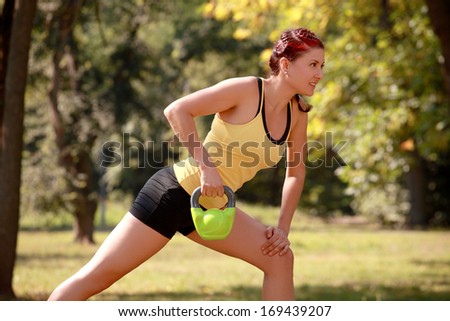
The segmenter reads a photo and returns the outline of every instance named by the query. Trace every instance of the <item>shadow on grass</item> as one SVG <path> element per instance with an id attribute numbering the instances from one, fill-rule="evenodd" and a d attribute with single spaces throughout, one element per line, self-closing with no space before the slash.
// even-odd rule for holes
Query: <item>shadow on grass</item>
<path id="1" fill-rule="evenodd" d="M 413 264 L 425 266 L 430 269 L 437 269 L 445 267 L 450 266 L 450 259 L 443 259 L 437 260 L 439 259 L 435 259 L 433 260 L 413 260 L 412 262 Z"/>
<path id="2" fill-rule="evenodd" d="M 86 254 L 82 253 L 75 254 L 73 253 L 48 253 L 44 254 L 40 253 L 35 253 L 31 254 L 17 254 L 17 262 L 25 265 L 29 263 L 26 262 L 38 261 L 42 261 L 42 265 L 48 265 L 47 261 L 62 261 L 73 260 L 84 261 L 87 259 Z"/>
<path id="3" fill-rule="evenodd" d="M 391 286 L 381 286 L 352 284 L 354 285 L 328 286 L 302 286 L 296 288 L 296 300 L 301 301 L 446 301 L 450 300 L 450 291 L 425 291 L 417 287 Z M 92 298 L 92 300 L 101 301 L 256 301 L 260 300 L 260 288 L 240 286 L 220 291 L 204 291 L 201 289 L 191 291 L 169 292 L 160 291 L 156 292 L 128 294 L 118 294 L 105 292 Z M 19 298 L 19 300 L 45 300 L 47 295 L 40 294 L 40 297 L 28 298 Z"/>
<path id="4" fill-rule="evenodd" d="M 329 286 L 303 286 L 297 289 L 296 294 L 296 300 L 303 300 L 336 301 L 359 301 L 363 300 L 372 301 L 445 301 L 450 299 L 450 291 L 438 291 L 424 290 L 417 286 L 407 286 L 397 285 L 399 286 L 369 285 L 353 284 L 351 285 Z M 448 283 L 446 289 L 450 288 Z"/>

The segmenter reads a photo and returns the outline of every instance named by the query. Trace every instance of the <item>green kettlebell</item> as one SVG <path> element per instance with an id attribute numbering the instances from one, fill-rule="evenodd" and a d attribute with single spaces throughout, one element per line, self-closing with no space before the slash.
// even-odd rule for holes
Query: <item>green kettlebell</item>
<path id="1" fill-rule="evenodd" d="M 201 193 L 201 187 L 196 188 L 192 194 L 190 202 L 191 204 L 191 213 L 195 227 L 199 235 L 205 240 L 223 240 L 228 236 L 231 231 L 234 222 L 235 212 L 235 197 L 234 193 L 230 187 L 224 185 L 224 191 L 228 199 L 227 207 L 225 209 L 221 210 L 217 208 L 213 208 L 206 210 L 202 209 L 199 204 L 199 200 Z"/>

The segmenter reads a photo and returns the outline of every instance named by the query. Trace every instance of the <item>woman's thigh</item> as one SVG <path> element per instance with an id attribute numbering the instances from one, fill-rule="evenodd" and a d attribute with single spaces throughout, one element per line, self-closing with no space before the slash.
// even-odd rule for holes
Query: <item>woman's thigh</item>
<path id="1" fill-rule="evenodd" d="M 137 219 L 132 214 L 127 213 L 121 221 L 107 237 L 91 260 L 84 268 L 85 272 L 95 274 L 109 272 L 115 274 L 120 277 L 132 270 L 151 257 L 166 245 L 169 239 L 149 227 Z"/>
<path id="2" fill-rule="evenodd" d="M 209 248 L 224 254 L 241 259 L 257 267 L 266 272 L 273 267 L 281 267 L 280 262 L 286 262 L 288 267 L 292 258 L 290 252 L 283 256 L 276 255 L 271 257 L 262 253 L 261 247 L 267 239 L 265 234 L 267 227 L 259 221 L 244 212 L 236 207 L 236 212 L 235 221 L 230 235 L 224 240 L 217 240 L 211 241 L 203 240 L 196 231 L 193 232 L 186 237 Z"/>

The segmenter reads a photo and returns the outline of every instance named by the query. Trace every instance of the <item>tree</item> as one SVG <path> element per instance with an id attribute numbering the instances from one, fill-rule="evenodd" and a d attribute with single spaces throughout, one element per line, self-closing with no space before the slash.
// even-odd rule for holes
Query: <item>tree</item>
<path id="1" fill-rule="evenodd" d="M 50 35 L 54 37 L 54 48 L 52 62 L 52 74 L 49 92 L 51 119 L 55 134 L 56 145 L 58 146 L 60 163 L 66 170 L 68 187 L 73 194 L 71 201 L 73 206 L 75 241 L 82 243 L 94 243 L 93 233 L 94 229 L 93 219 L 97 208 L 96 188 L 93 165 L 90 154 L 90 146 L 95 139 L 95 135 L 89 135 L 84 144 L 73 144 L 72 132 L 68 128 L 68 123 L 64 121 L 59 100 L 59 89 L 63 80 L 61 59 L 66 58 L 65 68 L 69 77 L 72 98 L 81 113 L 90 107 L 88 103 L 84 101 L 79 89 L 79 80 L 77 74 L 76 58 L 74 54 L 73 31 L 81 11 L 84 1 L 75 1 L 66 2 L 53 14 L 51 25 Z"/>
<path id="2" fill-rule="evenodd" d="M 20 194 L 21 168 L 23 137 L 24 100 L 27 77 L 29 48 L 31 40 L 31 31 L 36 8 L 36 1 L 23 0 L 11 1 L 5 0 L 2 17 L 1 52 L 2 78 L 0 82 L 5 85 L 0 98 L 1 103 L 0 116 L 1 121 L 0 150 L 0 194 L 2 201 L 2 207 L 0 213 L 0 256 L 2 260 L 0 267 L 0 299 L 14 299 L 15 295 L 12 286 L 13 269 L 15 264 L 17 237 L 19 222 Z"/>
<path id="3" fill-rule="evenodd" d="M 450 101 L 450 35 L 448 31 L 450 28 L 450 2 L 445 0 L 427 0 L 428 12 L 432 24 L 435 32 L 440 41 L 443 57 L 444 55 L 444 76 L 446 87 L 447 92 Z"/>
<path id="4" fill-rule="evenodd" d="M 444 79 L 448 78 L 448 36 L 449 6 L 448 1 L 429 1 L 429 9 L 423 0 L 405 1 L 382 0 L 369 6 L 362 0 L 306 1 L 225 1 L 217 0 L 205 5 L 205 11 L 219 19 L 233 19 L 239 23 L 234 36 L 241 38 L 257 37 L 261 33 L 269 34 L 273 41 L 282 30 L 290 27 L 305 26 L 317 32 L 325 42 L 330 57 L 327 61 L 325 78 L 321 87 L 311 101 L 320 107 L 312 110 L 310 121 L 310 140 L 323 141 L 324 129 L 331 131 L 335 138 L 349 142 L 340 154 L 348 166 L 336 168 L 334 174 L 348 185 L 340 194 L 353 196 L 352 207 L 355 212 L 377 218 L 381 222 L 394 222 L 425 226 L 433 222 L 450 221 L 450 205 L 445 196 L 450 190 L 449 184 L 440 179 L 448 170 L 450 164 L 448 158 L 450 141 L 449 110 L 449 100 L 445 98 Z M 443 60 L 438 46 L 438 40 L 431 30 L 428 12 L 441 41 Z M 313 182 L 318 171 L 309 171 L 308 176 Z M 271 51 L 267 50 L 261 54 L 265 61 Z M 440 73 L 442 60 L 447 73 Z"/>
<path id="5" fill-rule="evenodd" d="M 109 142 L 120 145 L 121 160 L 108 165 L 105 179 L 109 188 L 126 193 L 136 194 L 151 174 L 177 157 L 178 149 L 169 150 L 169 142 L 173 135 L 162 113 L 162 108 L 175 98 L 238 73 L 246 74 L 249 68 L 258 69 L 257 55 L 263 47 L 256 42 L 246 44 L 232 39 L 229 26 L 210 18 L 205 19 L 196 8 L 205 1 L 128 1 L 112 0 L 107 2 L 85 2 L 78 13 L 74 13 L 74 2 L 50 1 L 51 6 L 40 5 L 35 28 L 36 40 L 32 49 L 33 66 L 29 84 L 33 98 L 27 106 L 27 137 L 25 170 L 32 178 L 24 189 L 24 207 L 38 214 L 76 213 L 74 201 L 80 194 L 80 186 L 86 186 L 84 195 L 90 195 L 95 201 L 96 185 L 99 174 L 99 154 L 105 151 Z M 41 89 L 47 85 L 50 89 L 52 120 L 48 120 L 42 113 L 43 108 L 48 106 L 48 97 Z M 75 160 L 88 160 L 89 155 L 91 172 L 77 170 Z M 241 52 L 241 59 L 236 63 L 235 52 Z M 58 166 L 55 162 L 56 157 L 63 158 Z M 93 224 L 92 214 L 85 217 Z M 45 171 L 50 166 L 54 171 Z M 70 28 L 65 34 L 61 31 Z M 70 20 L 63 20 L 70 15 Z"/>

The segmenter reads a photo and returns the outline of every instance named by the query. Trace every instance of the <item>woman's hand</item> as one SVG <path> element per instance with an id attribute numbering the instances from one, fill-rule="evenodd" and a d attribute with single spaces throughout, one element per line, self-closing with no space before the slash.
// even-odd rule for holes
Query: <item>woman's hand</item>
<path id="1" fill-rule="evenodd" d="M 201 195 L 208 197 L 222 197 L 224 194 L 223 182 L 221 178 L 219 173 L 215 167 L 211 166 L 205 166 L 201 171 Z"/>
<path id="2" fill-rule="evenodd" d="M 267 241 L 262 245 L 261 249 L 264 255 L 273 256 L 277 254 L 281 256 L 287 253 L 289 249 L 290 245 L 286 232 L 280 228 L 276 228 L 269 226 L 266 230 L 266 235 Z"/>

